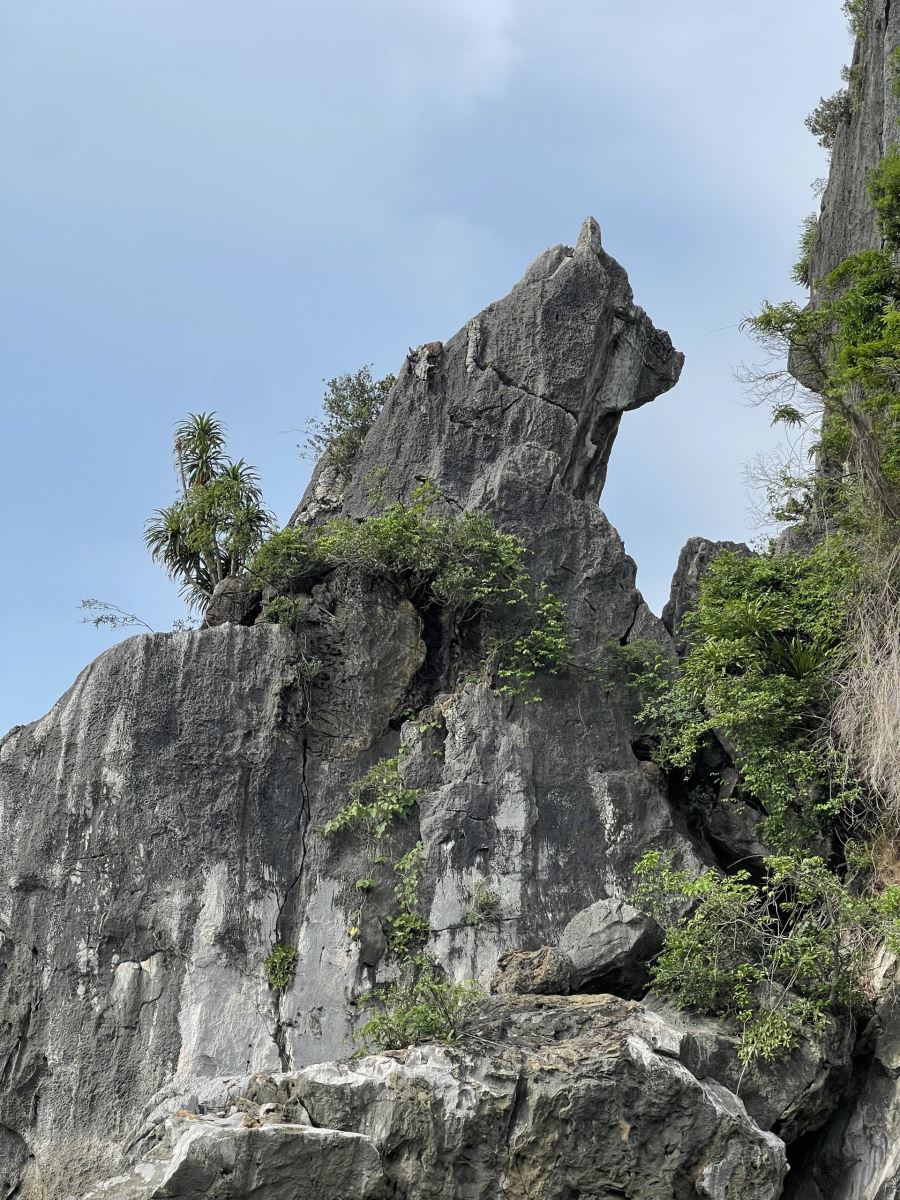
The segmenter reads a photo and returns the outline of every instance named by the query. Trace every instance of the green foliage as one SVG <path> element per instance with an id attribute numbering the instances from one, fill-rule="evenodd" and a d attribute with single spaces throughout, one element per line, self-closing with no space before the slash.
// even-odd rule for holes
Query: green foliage
<path id="1" fill-rule="evenodd" d="M 321 565 L 314 557 L 315 536 L 306 526 L 292 526 L 273 533 L 259 547 L 248 563 L 248 572 L 259 586 L 270 588 L 280 593 L 291 593 L 301 590 L 312 581 L 321 570 Z"/>
<path id="2" fill-rule="evenodd" d="M 408 817 L 421 795 L 421 790 L 406 787 L 400 775 L 398 757 L 381 759 L 367 770 L 364 775 L 350 786 L 348 803 L 322 828 L 325 835 L 332 835 L 358 824 L 378 841 L 382 839 L 391 825 Z"/>
<path id="3" fill-rule="evenodd" d="M 792 270 L 792 280 L 800 286 L 810 287 L 812 282 L 810 275 L 810 256 L 817 235 L 818 219 L 814 213 L 804 218 L 799 245 L 799 257 Z"/>
<path id="4" fill-rule="evenodd" d="M 416 489 L 409 503 L 392 503 L 382 513 L 357 522 L 343 517 L 317 526 L 291 527 L 272 536 L 255 554 L 248 569 L 261 585 L 287 592 L 297 591 L 328 571 L 343 567 L 387 578 L 419 605 L 434 605 L 447 609 L 459 627 L 479 614 L 487 618 L 495 632 L 493 643 L 502 693 L 516 696 L 528 691 L 538 673 L 559 673 L 569 663 L 570 645 L 564 608 L 546 587 L 533 584 L 525 564 L 526 548 L 518 537 L 498 531 L 485 514 L 439 515 L 433 510 L 439 493 L 427 482 Z"/>
<path id="5" fill-rule="evenodd" d="M 653 967 L 653 986 L 683 1007 L 707 1014 L 734 1017 L 742 1027 L 741 1053 L 745 1061 L 777 1058 L 792 1050 L 803 1027 L 822 1028 L 831 1015 L 853 1003 L 873 949 L 885 937 L 895 941 L 899 930 L 897 915 L 900 889 L 891 889 L 875 901 L 853 894 L 820 858 L 789 856 L 768 858 L 763 883 L 755 883 L 745 870 L 729 876 L 710 870 L 695 877 L 674 867 L 670 858 L 660 852 L 650 852 L 635 868 L 640 881 L 636 901 L 655 916 L 666 931 L 664 948 Z"/>
<path id="6" fill-rule="evenodd" d="M 867 184 L 869 196 L 877 216 L 885 247 L 889 251 L 893 252 L 900 249 L 900 147 L 893 145 L 876 168 L 870 173 Z"/>
<path id="7" fill-rule="evenodd" d="M 468 927 L 479 928 L 484 925 L 498 920 L 500 912 L 500 897 L 496 892 L 487 888 L 480 880 L 476 885 L 473 893 L 471 906 L 465 914 L 463 923 Z"/>
<path id="8" fill-rule="evenodd" d="M 395 895 L 398 913 L 385 917 L 389 930 L 388 943 L 392 951 L 401 959 L 408 958 L 427 940 L 431 928 L 420 912 L 419 890 L 421 881 L 423 846 L 420 841 L 395 864 L 393 868 L 396 878 Z"/>
<path id="9" fill-rule="evenodd" d="M 126 628 L 142 627 L 151 633 L 155 632 L 150 625 L 135 614 L 129 613 L 114 605 L 94 598 L 89 598 L 82 601 L 78 607 L 82 611 L 89 614 L 80 619 L 82 623 L 91 624 L 97 629 L 104 628 L 115 630 Z"/>
<path id="10" fill-rule="evenodd" d="M 844 540 L 832 537 L 806 556 L 773 553 L 750 557 L 728 553 L 720 554 L 705 576 L 696 610 L 685 619 L 691 645 L 680 676 L 672 680 L 657 668 L 642 676 L 644 706 L 639 719 L 653 725 L 659 738 L 659 759 L 664 765 L 690 770 L 699 747 L 714 730 L 722 733 L 734 744 L 745 790 L 767 814 L 767 833 L 775 844 L 791 844 L 799 830 L 807 836 L 829 823 L 848 801 L 847 784 L 820 738 L 829 700 L 829 683 L 839 659 L 850 597 L 859 569 Z"/>
<path id="11" fill-rule="evenodd" d="M 746 324 L 768 352 L 774 355 L 791 352 L 823 402 L 809 411 L 778 401 L 774 406 L 774 418 L 794 423 L 820 420 L 819 454 L 837 463 L 849 462 L 852 468 L 843 480 L 829 483 L 829 507 L 839 506 L 849 520 L 877 516 L 897 520 L 900 515 L 900 404 L 897 387 L 900 370 L 900 271 L 888 251 L 866 251 L 849 258 L 823 280 L 816 307 L 802 308 L 790 302 L 767 306 Z M 876 189 L 882 204 L 880 215 L 886 238 L 900 236 L 900 153 L 893 153 Z M 763 377 L 764 385 L 781 375 L 777 372 Z"/>
<path id="12" fill-rule="evenodd" d="M 191 414 L 176 427 L 174 442 L 175 465 L 181 488 L 180 496 L 169 507 L 157 509 L 145 525 L 144 541 L 153 558 L 164 566 L 170 577 L 178 582 L 190 606 L 204 610 L 216 585 L 224 578 L 243 573 L 246 564 L 272 527 L 272 517 L 263 504 L 258 473 L 242 460 L 231 461 L 225 453 L 224 427 L 213 413 Z"/>
<path id="13" fill-rule="evenodd" d="M 264 960 L 264 973 L 269 987 L 275 990 L 282 991 L 287 988 L 294 979 L 298 960 L 297 950 L 284 944 L 278 943 Z"/>
<path id="14" fill-rule="evenodd" d="M 866 23 L 871 0 L 843 0 L 843 11 L 848 23 L 851 33 L 858 38 L 864 38 L 866 30 Z"/>
<path id="15" fill-rule="evenodd" d="M 345 373 L 325 382 L 327 389 L 322 402 L 324 417 L 311 417 L 307 423 L 307 449 L 317 457 L 324 455 L 345 476 L 349 475 L 349 469 L 369 429 L 381 410 L 394 381 L 393 374 L 378 380 L 373 379 L 369 365 L 353 373 Z"/>
<path id="16" fill-rule="evenodd" d="M 306 607 L 300 597 L 279 595 L 266 603 L 262 610 L 262 619 L 268 623 L 282 625 L 297 630 L 306 612 Z"/>
<path id="17" fill-rule="evenodd" d="M 408 965 L 413 977 L 411 981 L 374 990 L 361 999 L 360 1004 L 365 1007 L 377 1007 L 377 1013 L 359 1029 L 355 1036 L 363 1052 L 399 1050 L 410 1046 L 434 1042 L 453 1044 L 458 1040 L 463 1024 L 484 994 L 472 980 L 459 983 L 448 981 L 438 964 L 429 955 L 417 954 Z"/>
<path id="18" fill-rule="evenodd" d="M 853 106 L 849 87 L 844 87 L 827 97 L 822 97 L 813 111 L 806 119 L 805 123 L 808 130 L 817 138 L 819 145 L 828 150 L 832 149 L 839 130 L 850 122 L 853 110 Z"/>

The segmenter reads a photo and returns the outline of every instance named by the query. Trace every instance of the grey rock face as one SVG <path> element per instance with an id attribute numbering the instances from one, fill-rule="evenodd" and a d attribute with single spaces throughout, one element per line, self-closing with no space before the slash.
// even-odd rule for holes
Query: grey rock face
<path id="1" fill-rule="evenodd" d="M 573 990 L 613 991 L 617 995 L 639 995 L 647 988 L 648 964 L 662 946 L 662 932 L 654 920 L 621 900 L 601 900 L 577 914 L 566 926 L 559 941 L 558 949 L 571 963 L 570 981 Z"/>
<path id="2" fill-rule="evenodd" d="M 674 639 L 679 653 L 684 653 L 687 646 L 681 627 L 685 614 L 697 607 L 702 579 L 709 567 L 721 553 L 726 552 L 747 555 L 751 553 L 746 544 L 723 541 L 714 541 L 701 537 L 693 537 L 682 547 L 672 582 L 669 599 L 663 610 L 662 622 Z"/>
<path id="3" fill-rule="evenodd" d="M 427 1047 L 345 1063 L 320 1064 L 296 1073 L 246 1079 L 242 1085 L 248 1102 L 266 1102 L 290 1121 L 295 1113 L 307 1114 L 316 1127 L 287 1125 L 247 1131 L 227 1125 L 228 1118 L 199 1117 L 189 1121 L 166 1119 L 156 1150 L 127 1176 L 97 1194 L 120 1200 L 146 1200 L 159 1177 L 177 1180 L 189 1168 L 201 1172 L 195 1195 L 204 1196 L 210 1169 L 226 1159 L 240 1165 L 248 1142 L 270 1156 L 274 1142 L 299 1196 L 375 1197 L 380 1164 L 386 1194 L 414 1200 L 493 1200 L 498 1196 L 547 1200 L 628 1195 L 653 1200 L 777 1200 L 786 1168 L 783 1143 L 751 1121 L 739 1099 L 715 1082 L 698 1080 L 669 1053 L 659 1017 L 609 996 L 563 998 L 499 997 L 487 1003 L 457 1048 Z M 322 1160 L 334 1164 L 332 1177 L 313 1163 L 316 1136 Z M 309 1177 L 320 1181 L 321 1192 L 302 1190 Z M 345 1192 L 335 1189 L 339 1171 L 351 1183 Z M 158 1186 L 155 1196 L 188 1194 Z M 290 1194 L 274 1188 L 260 1194 L 276 1197 Z M 233 1194 L 227 1182 L 222 1197 Z"/>
<path id="4" fill-rule="evenodd" d="M 813 280 L 820 279 L 851 254 L 880 245 L 880 236 L 866 188 L 868 176 L 897 138 L 900 99 L 892 93 L 893 72 L 889 60 L 891 53 L 900 42 L 900 13 L 890 0 L 871 0 L 867 7 L 865 36 L 856 43 L 852 64 L 857 98 L 849 124 L 839 130 L 833 147 L 828 183 L 822 199 L 818 236 L 813 247 L 810 266 Z"/>
<path id="5" fill-rule="evenodd" d="M 254 623 L 261 609 L 261 594 L 246 576 L 224 578 L 216 587 L 211 598 L 204 617 L 204 626 L 210 628 L 226 623 L 249 626 Z"/>
<path id="6" fill-rule="evenodd" d="M 296 519 L 319 520 L 329 512 L 361 517 L 410 492 L 419 477 L 435 481 L 447 510 L 480 507 L 529 546 L 531 570 L 565 602 L 573 631 L 574 663 L 565 674 L 541 680 L 541 704 L 501 696 L 430 611 L 418 609 L 389 582 L 335 571 L 299 598 L 296 630 L 233 622 L 193 633 L 130 639 L 98 659 L 43 721 L 15 731 L 0 746 L 0 1175 L 19 1200 L 63 1200 L 121 1172 L 121 1156 L 145 1151 L 156 1111 L 176 1097 L 192 1109 L 217 1077 L 298 1069 L 348 1055 L 359 994 L 398 974 L 388 943 L 396 882 L 391 863 L 421 842 L 419 908 L 431 931 L 426 945 L 452 977 L 489 983 L 502 954 L 556 945 L 571 919 L 600 900 L 626 900 L 633 891 L 633 864 L 649 849 L 670 848 L 679 864 L 699 866 L 699 856 L 660 778 L 634 755 L 633 690 L 601 681 L 596 670 L 605 645 L 650 636 L 671 653 L 671 641 L 636 591 L 634 565 L 596 504 L 620 416 L 673 385 L 682 360 L 632 300 L 624 272 L 601 250 L 596 223 L 587 222 L 575 250 L 559 247 L 541 256 L 514 290 L 448 341 L 413 353 L 345 481 L 319 469 Z M 495 1086 L 493 1059 L 443 1057 L 438 1075 L 416 1084 L 448 1127 L 428 1134 L 438 1174 L 416 1175 L 419 1145 L 378 1142 L 363 1120 L 343 1123 L 310 1110 L 315 1123 L 371 1138 L 386 1172 L 409 1172 L 409 1195 L 450 1196 L 465 1184 L 475 1141 L 494 1152 L 507 1126 L 517 1134 L 506 1194 L 565 1198 L 630 1190 L 654 1196 L 775 1197 L 783 1165 L 779 1143 L 761 1134 L 720 1083 L 699 1083 L 684 1067 L 614 1033 L 607 1054 L 603 1022 L 589 1036 L 539 1033 L 545 1010 L 514 1023 L 547 1057 L 547 1079 L 517 1101 L 518 1065 Z M 368 838 L 352 829 L 328 838 L 322 828 L 347 802 L 348 789 L 373 763 L 396 754 L 404 786 L 418 790 L 416 808 L 388 831 L 378 864 Z M 184 1164 L 203 1154 L 307 1153 L 309 1135 L 267 1132 L 194 1134 Z M 262 964 L 275 943 L 297 950 L 296 976 L 281 993 L 267 988 Z M 366 1088 L 417 1059 L 378 1059 Z M 406 1103 L 391 1138 L 422 1119 Z M 483 1175 L 494 1196 L 499 1176 L 493 1166 Z M 326 1103 L 308 1075 L 310 1103 Z M 362 1148 L 359 1189 L 370 1187 Z M 674 1135 L 673 1166 L 661 1161 Z M 564 1096 L 578 1101 L 563 1122 Z M 460 1095 L 458 1117 L 445 1110 Z"/>
<path id="7" fill-rule="evenodd" d="M 516 950 L 508 951 L 500 956 L 490 987 L 493 994 L 541 994 L 566 995 L 570 992 L 571 963 L 567 957 L 550 947 L 544 947 L 531 952 Z"/>
<path id="8" fill-rule="evenodd" d="M 762 1128 L 774 1130 L 786 1144 L 820 1128 L 834 1111 L 851 1071 L 852 1033 L 849 1022 L 832 1021 L 821 1034 L 805 1033 L 798 1046 L 787 1059 L 770 1063 L 760 1060 L 747 1065 L 740 1060 L 738 1035 L 721 1022 L 678 1011 L 673 1006 L 657 997 L 649 995 L 644 1002 L 645 1009 L 662 1017 L 669 1050 L 699 1079 L 712 1079 L 739 1095 L 751 1116 Z"/>

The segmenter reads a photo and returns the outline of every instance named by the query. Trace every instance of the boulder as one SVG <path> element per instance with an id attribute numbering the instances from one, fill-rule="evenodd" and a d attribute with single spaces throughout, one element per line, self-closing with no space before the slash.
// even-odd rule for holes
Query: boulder
<path id="1" fill-rule="evenodd" d="M 571 961 L 551 947 L 544 947 L 536 951 L 511 950 L 500 956 L 490 987 L 491 992 L 497 994 L 542 994 L 565 995 L 570 992 Z"/>
<path id="2" fill-rule="evenodd" d="M 566 926 L 557 947 L 571 964 L 570 980 L 573 991 L 608 991 L 620 996 L 637 997 L 648 987 L 650 962 L 662 946 L 662 931 L 653 919 L 620 899 L 597 901 L 574 916 Z"/>
<path id="3" fill-rule="evenodd" d="M 204 628 L 210 628 L 226 623 L 247 626 L 253 624 L 260 613 L 262 597 L 260 591 L 247 576 L 228 576 L 216 585 L 204 616 Z"/>

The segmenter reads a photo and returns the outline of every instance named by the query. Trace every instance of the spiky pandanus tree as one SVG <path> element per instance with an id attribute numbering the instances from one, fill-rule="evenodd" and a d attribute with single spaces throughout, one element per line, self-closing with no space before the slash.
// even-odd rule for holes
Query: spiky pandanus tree
<path id="1" fill-rule="evenodd" d="M 163 565 L 170 577 L 178 583 L 189 607 L 204 611 L 217 584 L 226 577 L 242 574 L 248 559 L 274 525 L 273 517 L 264 506 L 258 472 L 242 459 L 233 462 L 226 454 L 224 426 L 214 413 L 189 414 L 175 429 L 173 458 L 182 493 L 170 506 L 155 510 L 145 525 L 144 541 L 154 560 Z"/>

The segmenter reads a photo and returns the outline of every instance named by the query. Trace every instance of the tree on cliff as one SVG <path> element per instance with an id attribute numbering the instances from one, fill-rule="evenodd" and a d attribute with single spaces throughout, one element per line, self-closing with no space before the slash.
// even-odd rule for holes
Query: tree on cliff
<path id="1" fill-rule="evenodd" d="M 242 574 L 248 559 L 273 526 L 273 517 L 264 506 L 257 470 L 242 459 L 231 461 L 226 452 L 224 426 L 214 413 L 189 414 L 175 429 L 173 459 L 182 492 L 170 506 L 155 510 L 145 525 L 144 541 L 154 560 L 162 564 L 171 578 L 177 582 L 190 607 L 204 611 L 216 585 L 226 577 Z"/>

